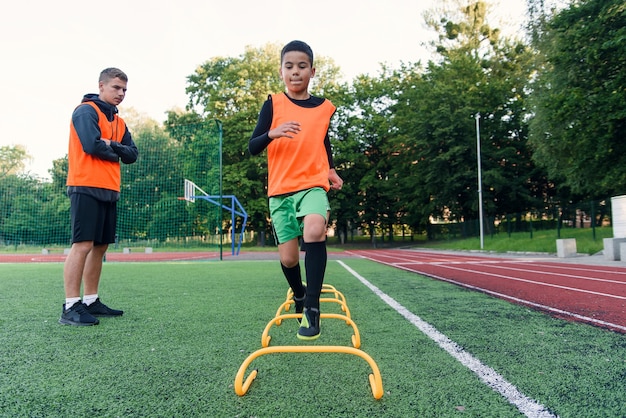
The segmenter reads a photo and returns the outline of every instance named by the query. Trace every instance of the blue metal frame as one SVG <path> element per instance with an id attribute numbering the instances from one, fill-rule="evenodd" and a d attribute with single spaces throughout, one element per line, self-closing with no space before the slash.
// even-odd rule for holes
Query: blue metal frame
<path id="1" fill-rule="evenodd" d="M 203 199 L 231 212 L 231 222 L 232 226 L 231 241 L 231 255 L 239 255 L 241 244 L 244 238 L 245 225 L 246 225 L 248 216 L 246 211 L 234 195 L 216 196 L 202 195 L 197 196 L 191 196 L 192 199 Z M 235 252 L 235 216 L 237 215 L 243 217 L 243 220 L 241 229 L 239 243 Z M 231 205 L 227 206 L 220 202 L 226 199 L 231 199 Z M 236 209 L 235 205 L 236 205 L 239 210 Z"/>

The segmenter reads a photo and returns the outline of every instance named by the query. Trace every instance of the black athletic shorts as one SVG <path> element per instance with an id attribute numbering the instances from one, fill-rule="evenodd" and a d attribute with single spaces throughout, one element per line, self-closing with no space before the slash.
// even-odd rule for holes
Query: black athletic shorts
<path id="1" fill-rule="evenodd" d="M 78 193 L 73 193 L 69 195 L 70 201 L 70 209 L 72 233 L 72 243 L 87 241 L 94 241 L 95 245 L 115 243 L 116 230 L 116 202 L 104 202 L 96 199 L 89 195 Z"/>

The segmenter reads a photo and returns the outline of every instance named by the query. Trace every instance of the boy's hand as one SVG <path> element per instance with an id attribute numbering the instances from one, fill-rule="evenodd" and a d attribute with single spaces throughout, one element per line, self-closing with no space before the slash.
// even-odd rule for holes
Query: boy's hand
<path id="1" fill-rule="evenodd" d="M 330 169 L 329 171 L 329 175 L 328 177 L 331 185 L 331 189 L 335 190 L 339 190 L 341 189 L 343 184 L 343 180 L 337 174 L 335 169 Z"/>
<path id="2" fill-rule="evenodd" d="M 293 138 L 301 130 L 299 122 L 294 121 L 290 121 L 283 124 L 274 129 L 269 131 L 268 135 L 270 139 L 274 139 L 282 137 Z"/>

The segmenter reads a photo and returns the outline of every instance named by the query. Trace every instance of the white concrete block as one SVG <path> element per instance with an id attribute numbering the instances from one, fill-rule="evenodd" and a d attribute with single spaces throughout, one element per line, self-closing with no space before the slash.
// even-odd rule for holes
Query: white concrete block
<path id="1" fill-rule="evenodd" d="M 620 260 L 622 261 L 626 261 L 626 242 L 622 242 L 619 246 L 620 250 Z"/>
<path id="2" fill-rule="evenodd" d="M 560 258 L 576 257 L 577 253 L 576 239 L 572 238 L 567 239 L 556 239 L 557 252 L 557 256 Z"/>
<path id="3" fill-rule="evenodd" d="M 626 238 L 604 238 L 603 241 L 604 250 L 603 251 L 604 259 L 609 261 L 613 261 L 620 260 L 620 243 L 626 242 Z"/>
<path id="4" fill-rule="evenodd" d="M 125 247 L 123 249 L 123 254 L 130 254 L 131 252 L 131 248 Z"/>
<path id="5" fill-rule="evenodd" d="M 145 253 L 147 254 L 151 254 L 153 252 L 153 248 L 151 247 L 146 247 L 145 249 Z"/>

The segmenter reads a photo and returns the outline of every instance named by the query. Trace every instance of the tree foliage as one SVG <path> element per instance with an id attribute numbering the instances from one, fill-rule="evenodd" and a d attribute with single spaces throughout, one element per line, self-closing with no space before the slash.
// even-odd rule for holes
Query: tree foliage
<path id="1" fill-rule="evenodd" d="M 526 99 L 525 86 L 531 74 L 531 53 L 524 44 L 499 38 L 500 31 L 487 24 L 486 6 L 482 1 L 458 8 L 460 20 L 453 20 L 454 13 L 429 20 L 433 29 L 439 31 L 439 40 L 435 46 L 440 55 L 438 61 L 430 61 L 420 77 L 406 77 L 396 108 L 396 118 L 401 134 L 396 138 L 401 170 L 406 176 L 406 188 L 412 183 L 414 192 L 408 196 L 410 211 L 413 215 L 411 224 L 425 224 L 430 216 L 455 219 L 475 219 L 478 215 L 477 129 L 475 117 L 479 114 L 483 187 L 487 212 L 492 216 L 518 211 L 535 203 L 545 188 L 542 179 L 530 160 L 530 152 L 526 145 Z"/>
<path id="2" fill-rule="evenodd" d="M 240 201 L 245 203 L 252 229 L 269 233 L 266 185 L 267 170 L 265 157 L 252 158 L 247 150 L 250 137 L 255 126 L 261 106 L 270 94 L 284 91 L 284 86 L 279 76 L 280 60 L 280 46 L 276 44 L 269 44 L 260 48 L 247 47 L 244 53 L 238 57 L 217 57 L 204 62 L 188 79 L 187 92 L 190 98 L 189 107 L 202 118 L 212 118 L 220 120 L 224 127 L 223 135 L 224 193 L 235 194 Z M 311 89 L 313 94 L 324 95 L 331 95 L 339 89 L 335 80 L 339 70 L 329 58 L 317 57 L 314 64 L 320 76 L 313 79 Z"/>
<path id="3" fill-rule="evenodd" d="M 574 197 L 605 197 L 610 193 L 623 193 L 626 121 L 625 88 L 626 27 L 625 6 L 617 0 L 584 0 L 562 10 L 550 6 L 559 0 L 529 0 L 530 10 L 537 19 L 531 26 L 532 44 L 506 37 L 491 22 L 487 1 L 447 0 L 425 17 L 428 25 L 438 36 L 431 46 L 435 54 L 429 62 L 404 63 L 395 70 L 382 65 L 378 75 L 360 75 L 348 83 L 339 83 L 339 68 L 327 57 L 315 57 L 316 76 L 311 85 L 311 93 L 328 98 L 338 107 L 330 128 L 335 165 L 345 183 L 342 192 L 329 192 L 333 225 L 343 243 L 358 229 L 390 239 L 402 232 L 423 233 L 435 219 L 460 220 L 477 219 L 479 205 L 477 160 L 480 156 L 485 216 L 494 217 L 540 209 Z M 189 205 L 179 199 L 183 192 L 183 178 L 188 178 L 210 194 L 219 194 L 219 158 L 223 168 L 222 194 L 236 196 L 249 214 L 247 230 L 271 234 L 266 192 L 267 166 L 265 155 L 253 157 L 248 153 L 248 142 L 267 94 L 284 91 L 279 75 L 280 45 L 268 44 L 259 48 L 248 47 L 239 57 L 211 57 L 189 75 L 186 91 L 190 100 L 185 111 L 169 111 L 163 126 L 134 112 L 126 116 L 141 154 L 136 164 L 122 167 L 123 185 L 119 229 L 120 239 L 166 241 L 183 237 L 203 238 L 222 228 L 239 230 L 242 225 L 232 225 L 229 214 L 217 219 L 210 205 Z M 49 184 L 20 173 L 27 155 L 22 147 L 1 147 L 0 152 L 0 240 L 14 242 L 43 240 L 48 227 L 35 227 L 43 215 L 48 226 L 58 228 L 68 239 L 67 158 L 54 160 Z M 221 149 L 213 140 L 222 134 Z M 479 129 L 481 153 L 476 152 Z"/>
<path id="4" fill-rule="evenodd" d="M 626 4 L 619 0 L 587 0 L 574 3 L 560 12 L 547 22 L 536 42 L 542 60 L 539 74 L 533 86 L 533 108 L 534 116 L 531 123 L 531 143 L 534 148 L 534 161 L 547 168 L 551 177 L 580 197 L 597 198 L 626 192 L 626 172 L 623 168 L 626 162 L 626 72 Z"/>
<path id="5" fill-rule="evenodd" d="M 31 157 L 27 153 L 25 147 L 20 145 L 15 146 L 0 146 L 0 178 L 7 177 L 5 176 L 19 174 L 24 169 L 26 160 Z"/>

